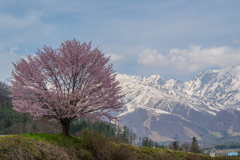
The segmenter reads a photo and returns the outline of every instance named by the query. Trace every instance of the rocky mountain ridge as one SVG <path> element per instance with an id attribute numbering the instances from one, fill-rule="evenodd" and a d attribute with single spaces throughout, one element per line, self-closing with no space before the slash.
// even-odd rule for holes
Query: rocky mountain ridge
<path id="1" fill-rule="evenodd" d="M 116 78 L 120 83 L 124 95 L 124 111 L 120 113 L 121 119 L 121 123 L 131 128 L 141 136 L 148 136 L 153 139 L 158 141 L 177 140 L 187 140 L 195 136 L 200 140 L 211 138 L 218 138 L 226 136 L 236 136 L 240 135 L 240 126 L 238 126 L 240 114 L 240 93 L 239 95 L 240 87 L 239 79 L 240 77 L 240 66 L 215 70 L 203 71 L 188 82 L 183 82 L 174 78 L 167 80 L 159 75 L 152 75 L 148 77 L 140 76 L 133 76 L 126 74 L 118 74 Z"/>
<path id="2" fill-rule="evenodd" d="M 240 106 L 240 66 L 235 66 L 237 67 L 232 66 L 234 67 L 223 68 L 218 70 L 214 70 L 204 71 L 199 74 L 189 81 L 185 83 L 184 82 L 184 87 L 182 89 L 189 95 L 197 97 L 201 99 L 202 98 L 206 98 L 210 101 L 214 103 L 219 103 L 221 104 L 225 107 L 220 109 L 234 109 L 239 110 Z"/>

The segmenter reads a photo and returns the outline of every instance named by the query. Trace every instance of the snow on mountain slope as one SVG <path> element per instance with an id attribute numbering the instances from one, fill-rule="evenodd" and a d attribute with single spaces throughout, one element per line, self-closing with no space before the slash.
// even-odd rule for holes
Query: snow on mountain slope
<path id="1" fill-rule="evenodd" d="M 175 78 L 170 78 L 172 79 L 167 80 L 165 84 L 163 85 L 169 88 L 181 90 L 182 87 L 183 89 L 183 84 L 185 83 Z"/>
<path id="2" fill-rule="evenodd" d="M 125 111 L 127 113 L 121 113 L 124 114 L 129 113 L 134 111 L 134 108 L 138 108 L 140 106 L 147 109 L 152 108 L 158 109 L 160 113 L 165 114 L 161 111 L 165 111 L 170 113 L 174 113 L 178 108 L 176 107 L 180 104 L 185 105 L 185 108 L 193 109 L 200 112 L 206 112 L 210 114 L 215 115 L 218 110 L 216 106 L 213 104 L 208 105 L 210 102 L 205 102 L 192 96 L 186 94 L 176 89 L 172 89 L 176 86 L 177 79 L 171 79 L 167 81 L 158 75 L 151 76 L 147 77 L 139 76 L 133 76 L 125 74 L 117 74 L 116 79 L 121 83 L 119 84 L 122 88 L 122 91 L 124 95 Z M 181 82 L 177 82 L 181 84 Z"/>
<path id="3" fill-rule="evenodd" d="M 232 133 L 240 134 L 240 128 L 238 124 L 240 115 L 236 118 L 231 118 L 232 114 L 225 110 L 228 109 L 239 110 L 239 105 L 240 93 L 239 95 L 240 85 L 239 81 L 240 77 L 240 66 L 237 67 L 225 68 L 218 70 L 211 70 L 202 72 L 189 81 L 184 83 L 174 78 L 167 80 L 159 75 L 153 75 L 148 77 L 140 76 L 133 76 L 125 74 L 117 74 L 116 78 L 120 83 L 118 85 L 122 87 L 122 91 L 124 95 L 124 110 L 120 114 L 122 124 L 127 126 L 140 136 L 147 136 L 156 141 L 178 140 L 183 141 L 189 140 L 194 136 L 200 139 L 212 139 L 217 138 L 214 132 L 228 133 L 232 130 L 231 126 L 235 126 Z M 234 115 L 240 113 L 239 111 L 233 111 Z"/>
<path id="4" fill-rule="evenodd" d="M 11 80 L 13 79 L 10 77 L 6 79 L 5 78 L 4 83 L 7 84 L 8 86 L 12 86 Z"/>
<path id="5" fill-rule="evenodd" d="M 189 95 L 197 97 L 201 99 L 206 97 L 209 101 L 209 102 L 222 104 L 221 105 L 223 106 L 219 109 L 225 110 L 223 109 L 233 109 L 240 110 L 240 66 L 235 66 L 237 67 L 232 66 L 234 67 L 223 68 L 218 70 L 214 70 L 204 71 L 199 74 L 189 81 L 184 83 L 183 87 L 181 89 L 187 93 Z"/>
<path id="6" fill-rule="evenodd" d="M 132 93 L 134 89 L 138 93 L 134 94 L 127 92 L 126 102 L 130 102 L 132 97 L 134 96 L 146 102 L 140 104 L 146 105 L 148 100 L 156 99 L 155 97 L 161 98 L 169 102 L 170 99 L 174 101 L 178 101 L 187 104 L 192 103 L 196 111 L 197 109 L 196 104 L 199 104 L 201 107 L 206 106 L 205 108 L 216 111 L 230 109 L 240 110 L 240 66 L 232 67 L 224 68 L 217 70 L 212 70 L 204 71 L 199 74 L 189 81 L 185 83 L 181 81 L 174 78 L 167 80 L 159 75 L 152 75 L 148 77 L 140 76 L 134 76 L 123 74 L 118 74 L 117 79 L 122 80 L 121 84 L 124 89 L 130 89 Z M 153 95 L 147 99 L 143 99 L 148 95 L 142 96 L 147 93 Z M 149 86 L 146 88 L 140 87 L 141 86 Z M 151 92 L 158 92 L 155 95 Z M 155 88 L 154 90 L 149 88 L 150 87 Z M 140 93 L 139 87 L 141 88 L 141 92 Z M 141 103 L 135 100 L 134 102 Z"/>

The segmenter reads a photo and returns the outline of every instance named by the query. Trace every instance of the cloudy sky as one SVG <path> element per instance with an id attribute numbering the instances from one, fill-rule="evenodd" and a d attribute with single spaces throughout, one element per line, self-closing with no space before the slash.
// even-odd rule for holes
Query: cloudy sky
<path id="1" fill-rule="evenodd" d="M 87 42 L 92 41 L 92 46 L 97 47 L 108 56 L 110 55 L 114 70 L 120 73 L 148 76 L 152 74 L 159 74 L 168 79 L 174 77 L 184 81 L 188 80 L 203 70 L 216 69 L 240 64 L 240 0 L 170 0 L 83 0 L 43 0 L 39 1 L 27 0 L 1 0 L 0 11 L 0 82 L 11 76 L 11 72 L 14 68 L 11 62 L 16 62 L 22 57 L 29 54 L 32 55 L 37 51 L 37 48 L 41 49 L 45 45 L 54 48 L 59 47 L 61 42 L 75 38 L 81 42 Z"/>

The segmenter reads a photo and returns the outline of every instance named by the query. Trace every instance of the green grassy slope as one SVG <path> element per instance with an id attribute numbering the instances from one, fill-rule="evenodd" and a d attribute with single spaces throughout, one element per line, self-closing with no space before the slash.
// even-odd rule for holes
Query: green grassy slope
<path id="1" fill-rule="evenodd" d="M 0 136 L 0 160 L 10 160 L 25 159 L 29 160 L 33 159 L 40 160 L 92 160 L 98 159 L 103 160 L 174 160 L 172 159 L 181 160 L 203 160 L 218 159 L 240 159 L 240 157 L 218 157 L 212 158 L 208 155 L 191 153 L 187 152 L 175 151 L 168 149 L 164 149 L 143 147 L 135 146 L 119 143 L 114 142 L 101 135 L 94 132 L 82 131 L 80 137 L 66 137 L 61 134 L 40 134 L 34 133 L 18 135 Z"/>

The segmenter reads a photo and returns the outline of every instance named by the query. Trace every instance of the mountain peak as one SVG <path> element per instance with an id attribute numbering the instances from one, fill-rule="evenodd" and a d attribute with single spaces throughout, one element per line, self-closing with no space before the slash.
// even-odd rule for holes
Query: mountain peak
<path id="1" fill-rule="evenodd" d="M 4 81 L 4 83 L 8 85 L 8 86 L 12 86 L 11 79 L 12 81 L 12 77 L 8 77 L 10 78 L 6 78 Z"/>

